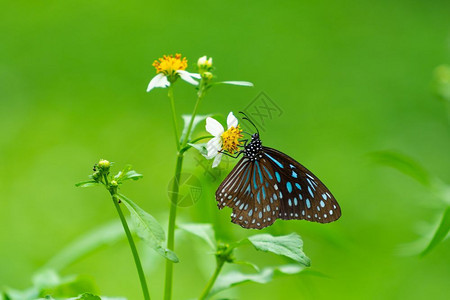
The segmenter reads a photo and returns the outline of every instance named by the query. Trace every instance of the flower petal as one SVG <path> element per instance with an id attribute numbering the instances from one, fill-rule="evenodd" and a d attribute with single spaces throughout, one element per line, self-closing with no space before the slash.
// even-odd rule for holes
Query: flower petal
<path id="1" fill-rule="evenodd" d="M 220 164 L 221 160 L 223 154 L 222 153 L 218 153 L 213 162 L 212 167 L 213 168 L 217 167 Z"/>
<path id="2" fill-rule="evenodd" d="M 211 139 L 206 145 L 207 155 L 207 159 L 211 159 L 216 156 L 217 156 L 222 147 L 222 141 L 220 136 L 219 136 Z"/>
<path id="3" fill-rule="evenodd" d="M 226 84 L 242 86 L 248 86 L 252 87 L 254 86 L 253 83 L 245 81 L 223 81 L 219 83 Z"/>
<path id="4" fill-rule="evenodd" d="M 209 116 L 206 120 L 206 130 L 215 137 L 220 136 L 224 133 L 224 129 L 222 125 L 216 120 L 210 117 Z"/>
<path id="5" fill-rule="evenodd" d="M 170 82 L 168 81 L 166 76 L 162 73 L 160 73 L 158 74 L 152 78 L 148 86 L 147 91 L 148 92 L 152 90 L 154 88 L 159 87 L 164 88 L 170 86 Z"/>
<path id="6" fill-rule="evenodd" d="M 231 127 L 237 127 L 238 123 L 238 119 L 234 116 L 233 112 L 230 112 L 227 118 L 227 123 L 228 129 Z"/>
<path id="7" fill-rule="evenodd" d="M 187 82 L 193 85 L 198 85 L 199 83 L 195 80 L 192 78 L 197 78 L 197 75 L 201 76 L 199 74 L 191 73 L 188 72 L 183 70 L 177 70 L 176 72 L 180 75 L 181 79 L 182 79 Z"/>

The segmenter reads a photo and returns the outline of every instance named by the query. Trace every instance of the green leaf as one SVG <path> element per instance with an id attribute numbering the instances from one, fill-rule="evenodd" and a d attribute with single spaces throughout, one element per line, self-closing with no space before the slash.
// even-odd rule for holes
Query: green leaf
<path id="1" fill-rule="evenodd" d="M 450 230 L 450 206 L 448 206 L 444 212 L 444 213 L 439 226 L 436 231 L 432 239 L 428 245 L 425 249 L 421 254 L 421 256 L 423 256 L 427 254 L 446 237 Z"/>
<path id="2" fill-rule="evenodd" d="M 303 242 L 300 236 L 295 233 L 290 233 L 292 234 L 281 236 L 273 236 L 269 234 L 260 234 L 249 237 L 248 239 L 254 246 L 257 250 L 266 252 L 270 252 L 290 258 L 306 266 L 310 266 L 310 260 L 303 251 Z"/>
<path id="3" fill-rule="evenodd" d="M 76 187 L 87 187 L 98 186 L 99 184 L 99 183 L 93 180 L 88 180 L 90 181 L 83 181 L 75 184 Z"/>
<path id="4" fill-rule="evenodd" d="M 247 261 L 237 261 L 235 260 L 231 263 L 235 264 L 247 266 L 251 267 L 253 269 L 258 272 L 260 271 L 260 268 L 255 264 L 251 262 Z"/>
<path id="5" fill-rule="evenodd" d="M 76 298 L 73 299 L 75 300 L 101 300 L 102 298 L 93 294 L 89 293 L 85 293 Z"/>
<path id="6" fill-rule="evenodd" d="M 292 275 L 297 274 L 304 270 L 304 267 L 296 264 L 289 264 L 276 267 L 268 267 L 264 268 L 261 272 L 249 274 L 244 273 L 237 271 L 232 271 L 226 274 L 219 276 L 214 286 L 209 295 L 211 296 L 229 288 L 246 283 L 251 282 L 265 284 L 277 277 L 285 275 Z"/>
<path id="7" fill-rule="evenodd" d="M 123 202 L 126 206 L 130 212 L 131 216 L 137 235 L 159 254 L 168 259 L 174 262 L 179 262 L 178 258 L 174 252 L 168 249 L 163 246 L 165 242 L 165 234 L 163 229 L 154 217 L 149 214 L 128 198 L 121 194 L 118 194 L 119 198 L 124 201 Z"/>
<path id="8" fill-rule="evenodd" d="M 103 246 L 113 244 L 118 241 L 125 238 L 123 228 L 119 220 L 115 220 L 115 221 L 104 224 L 84 234 L 72 242 L 62 250 L 46 263 L 40 272 L 44 272 L 49 269 L 61 270 L 76 261 Z"/>
<path id="9" fill-rule="evenodd" d="M 189 224 L 186 224 L 178 225 L 178 228 L 196 236 L 200 238 L 206 242 L 211 248 L 212 250 L 216 250 L 216 241 L 214 235 L 215 235 L 214 230 L 211 224 L 187 223 Z"/>
<path id="10" fill-rule="evenodd" d="M 207 143 L 203 143 L 197 144 L 188 143 L 188 145 L 196 149 L 200 152 L 201 155 L 206 156 L 207 156 L 208 152 L 207 147 L 206 148 Z"/>
<path id="11" fill-rule="evenodd" d="M 133 180 L 137 180 L 143 177 L 143 175 L 136 172 L 137 171 L 132 170 L 130 171 L 128 171 L 125 175 L 123 179 L 123 180 L 127 180 L 131 179 Z"/>
<path id="12" fill-rule="evenodd" d="M 136 180 L 137 180 L 143 177 L 143 175 L 138 173 L 134 170 L 131 170 L 132 166 L 131 165 L 127 165 L 117 174 L 114 177 L 115 180 L 119 182 L 131 179 Z"/>
<path id="13" fill-rule="evenodd" d="M 421 165 L 411 158 L 405 155 L 396 152 L 390 151 L 380 151 L 378 152 L 373 152 L 371 155 L 374 160 L 378 163 L 394 168 L 403 173 L 413 178 L 419 182 L 426 186 L 430 186 L 431 181 L 432 179 L 430 175 Z"/>
<path id="14" fill-rule="evenodd" d="M 192 117 L 191 115 L 182 115 L 182 117 L 184 121 L 184 126 L 181 137 L 181 141 L 184 141 L 186 138 L 187 131 Z M 206 119 L 206 118 L 211 115 L 196 115 L 193 122 L 191 130 L 189 135 L 188 140 L 190 140 L 193 132 L 198 124 Z"/>

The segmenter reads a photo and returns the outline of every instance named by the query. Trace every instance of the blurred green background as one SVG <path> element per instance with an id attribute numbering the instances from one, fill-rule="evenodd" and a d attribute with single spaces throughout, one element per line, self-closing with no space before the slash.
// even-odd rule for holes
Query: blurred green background
<path id="1" fill-rule="evenodd" d="M 0 13 L 0 167 L 0 285 L 22 289 L 30 286 L 32 274 L 63 247 L 86 231 L 118 217 L 104 189 L 75 189 L 74 183 L 85 179 L 94 163 L 102 157 L 116 162 L 117 168 L 129 163 L 145 176 L 143 180 L 127 184 L 122 191 L 165 224 L 168 213 L 167 185 L 173 174 L 176 159 L 166 89 L 145 93 L 148 82 L 154 75 L 153 60 L 163 55 L 178 52 L 188 57 L 191 72 L 198 57 L 204 55 L 213 56 L 218 80 L 252 80 L 254 88 L 220 86 L 212 90 L 201 105 L 200 113 L 226 113 L 243 109 L 263 90 L 283 111 L 282 116 L 268 121 L 268 127 L 262 135 L 263 143 L 293 156 L 319 176 L 333 192 L 342 207 L 343 217 L 337 222 L 326 225 L 297 221 L 278 221 L 264 232 L 286 234 L 295 231 L 303 237 L 305 253 L 312 259 L 312 269 L 328 276 L 324 278 L 306 274 L 278 279 L 267 285 L 247 284 L 220 295 L 242 299 L 425 299 L 448 299 L 450 274 L 450 243 L 446 240 L 424 258 L 397 255 L 398 246 L 418 239 L 420 224 L 436 224 L 441 214 L 435 197 L 413 180 L 394 170 L 372 163 L 368 154 L 380 150 L 394 150 L 409 155 L 446 182 L 450 181 L 449 128 L 444 103 L 436 100 L 430 87 L 433 69 L 438 65 L 450 62 L 450 2 L 446 1 L 251 1 L 173 1 L 169 3 L 144 1 L 3 1 Z M 105 247 L 65 269 L 62 274 L 87 274 L 95 279 L 102 294 L 140 300 L 141 292 L 128 245 L 123 241 L 110 247 Z M 234 240 L 257 232 L 245 230 L 229 222 L 229 210 L 217 211 L 213 194 L 220 180 L 210 180 L 194 162 L 195 152 L 189 152 L 185 170 L 197 174 L 204 184 L 203 198 L 194 206 L 179 209 L 179 222 L 213 222 L 220 230 L 220 238 Z M 189 239 L 181 239 L 176 249 L 182 263 L 175 266 L 175 300 L 198 296 L 214 266 L 214 257 L 203 255 L 203 246 L 193 247 Z M 195 94 L 191 86 L 179 81 L 175 89 L 178 113 L 191 113 Z M 163 261 L 157 257 L 148 267 L 151 293 L 156 300 L 162 297 Z M 279 262 L 279 258 L 263 253 L 256 255 L 250 248 L 237 254 L 262 265 Z"/>

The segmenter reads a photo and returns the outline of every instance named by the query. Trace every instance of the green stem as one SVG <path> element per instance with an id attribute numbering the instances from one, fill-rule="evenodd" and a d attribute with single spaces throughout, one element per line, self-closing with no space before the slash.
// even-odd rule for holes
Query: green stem
<path id="1" fill-rule="evenodd" d="M 145 277 L 138 253 L 131 233 L 125 218 L 119 204 L 120 197 L 117 194 L 117 187 L 110 186 L 106 172 L 103 176 L 105 186 L 109 191 L 111 195 L 112 199 L 114 203 L 120 219 L 128 240 L 133 256 L 139 277 L 142 290 L 143 294 L 145 300 L 150 300 L 150 297 Z"/>
<path id="2" fill-rule="evenodd" d="M 183 153 L 179 153 L 177 159 L 175 172 L 175 176 L 173 182 L 171 193 L 171 203 L 169 215 L 168 235 L 167 246 L 168 250 L 174 250 L 174 239 L 176 220 L 176 215 L 178 198 L 179 184 L 183 161 Z M 164 299 L 166 300 L 170 300 L 172 295 L 173 275 L 173 262 L 169 260 L 166 260 L 166 269 L 165 280 Z"/>
<path id="3" fill-rule="evenodd" d="M 181 141 L 181 143 L 182 147 L 186 146 L 187 142 L 188 142 L 189 136 L 191 132 L 194 120 L 197 113 L 198 107 L 205 94 L 206 90 L 202 81 L 200 84 L 200 89 L 198 93 L 198 97 L 196 102 L 194 108 L 188 127 L 186 134 L 183 141 Z"/>
<path id="4" fill-rule="evenodd" d="M 177 150 L 180 150 L 180 141 L 178 135 L 178 127 L 177 118 L 176 114 L 174 97 L 173 88 L 174 87 L 170 86 L 168 88 L 168 96 L 170 100 L 171 104 L 172 118 L 174 131 L 174 135 L 176 143 Z"/>
<path id="5" fill-rule="evenodd" d="M 224 260 L 219 260 L 221 259 L 217 260 L 216 268 L 213 275 L 212 276 L 208 282 L 201 295 L 199 298 L 200 300 L 207 299 L 208 295 L 214 284 L 219 274 L 220 273 L 225 262 Z"/>
<path id="6" fill-rule="evenodd" d="M 138 253 L 131 233 L 119 204 L 119 199 L 117 195 L 112 193 L 111 195 L 116 208 L 123 226 L 125 232 L 132 252 L 134 260 L 138 273 L 140 281 L 143 294 L 145 300 L 150 300 L 150 297 L 145 277 Z"/>
<path id="7" fill-rule="evenodd" d="M 203 82 L 201 82 L 197 100 L 186 132 L 186 135 L 182 141 L 178 141 L 177 129 L 176 132 L 177 146 L 178 152 L 175 173 L 172 189 L 169 217 L 167 247 L 168 249 L 173 251 L 175 246 L 175 231 L 177 207 L 178 200 L 179 182 L 182 168 L 184 153 L 187 150 L 179 151 L 187 144 L 192 128 L 199 104 L 204 96 L 206 89 Z M 173 275 L 173 262 L 166 260 L 165 271 L 165 277 L 164 300 L 170 300 L 172 297 Z M 169 87 L 169 96 L 171 99 L 171 103 L 174 103 L 173 91 L 171 91 L 171 87 Z M 172 105 L 174 124 L 176 124 L 176 118 L 174 105 Z"/>

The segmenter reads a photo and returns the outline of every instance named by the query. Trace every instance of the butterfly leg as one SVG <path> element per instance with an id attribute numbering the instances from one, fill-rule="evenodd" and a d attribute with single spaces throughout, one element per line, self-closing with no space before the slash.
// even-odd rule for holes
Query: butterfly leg
<path id="1" fill-rule="evenodd" d="M 233 158 L 237 158 L 242 154 L 244 153 L 242 150 L 237 153 L 238 154 L 234 156 L 222 150 L 218 152 L 221 152 L 223 154 Z"/>

